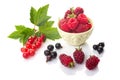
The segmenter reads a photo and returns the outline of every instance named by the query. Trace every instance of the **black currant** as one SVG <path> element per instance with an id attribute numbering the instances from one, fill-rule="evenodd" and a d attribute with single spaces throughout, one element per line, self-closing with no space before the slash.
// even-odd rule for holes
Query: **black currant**
<path id="1" fill-rule="evenodd" d="M 56 43 L 55 45 L 56 49 L 58 49 L 62 48 L 62 47 L 60 43 Z"/>
<path id="2" fill-rule="evenodd" d="M 49 50 L 45 50 L 44 53 L 45 56 L 47 56 L 51 54 Z"/>
<path id="3" fill-rule="evenodd" d="M 98 46 L 97 50 L 99 54 L 103 52 L 103 47 L 102 46 Z"/>
<path id="4" fill-rule="evenodd" d="M 104 42 L 101 42 L 97 45 L 100 46 L 104 47 L 105 46 Z"/>
<path id="5" fill-rule="evenodd" d="M 57 56 L 57 52 L 56 51 L 52 51 L 51 54 L 52 58 L 56 58 Z"/>
<path id="6" fill-rule="evenodd" d="M 93 45 L 93 49 L 96 50 L 98 49 L 98 45 Z"/>
<path id="7" fill-rule="evenodd" d="M 49 51 L 53 51 L 54 47 L 54 46 L 50 44 L 50 45 L 47 46 L 47 48 Z"/>
<path id="8" fill-rule="evenodd" d="M 52 60 L 52 56 L 51 55 L 47 55 L 49 56 L 46 56 L 46 62 L 51 61 Z"/>

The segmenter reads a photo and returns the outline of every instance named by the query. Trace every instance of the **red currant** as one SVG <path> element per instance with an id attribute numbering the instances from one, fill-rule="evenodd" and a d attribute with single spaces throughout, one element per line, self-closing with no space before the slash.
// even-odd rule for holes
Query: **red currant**
<path id="1" fill-rule="evenodd" d="M 27 52 L 29 50 L 27 48 L 23 47 L 21 48 L 21 52 Z"/>
<path id="2" fill-rule="evenodd" d="M 29 42 L 29 44 L 26 44 L 26 48 L 30 48 L 28 49 L 32 48 L 32 46 Z"/>
<path id="3" fill-rule="evenodd" d="M 39 48 L 40 47 L 42 43 L 40 42 L 36 42 L 36 47 Z"/>
<path id="4" fill-rule="evenodd" d="M 29 52 L 30 56 L 34 56 L 35 54 L 35 50 L 34 49 L 30 49 Z"/>
<path id="5" fill-rule="evenodd" d="M 29 50 L 28 52 L 24 52 L 23 54 L 23 58 L 25 58 L 25 59 L 29 58 L 30 54 L 29 55 Z"/>

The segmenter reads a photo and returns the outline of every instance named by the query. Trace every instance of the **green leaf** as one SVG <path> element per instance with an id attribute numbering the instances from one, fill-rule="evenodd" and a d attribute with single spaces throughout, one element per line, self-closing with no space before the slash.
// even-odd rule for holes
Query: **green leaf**
<path id="1" fill-rule="evenodd" d="M 41 27 L 39 28 L 41 33 L 46 35 L 46 38 L 53 40 L 61 38 L 57 30 L 58 29 L 53 27 L 49 27 L 45 28 Z"/>
<path id="2" fill-rule="evenodd" d="M 33 24 L 37 26 L 41 26 L 45 24 L 51 17 L 49 16 L 47 16 L 47 12 L 48 10 L 49 4 L 46 5 L 42 7 L 41 7 L 37 10 L 32 7 L 31 6 L 30 15 L 30 20 Z"/>
<path id="3" fill-rule="evenodd" d="M 15 28 L 16 26 L 16 30 L 21 30 L 25 29 L 25 26 L 23 25 L 16 25 Z"/>
<path id="4" fill-rule="evenodd" d="M 28 28 L 22 25 L 23 26 L 19 25 L 14 26 L 16 27 L 16 31 L 12 32 L 8 37 L 14 39 L 19 39 L 20 42 L 24 44 L 25 44 L 28 38 L 32 35 L 34 35 L 34 29 Z"/>
<path id="5" fill-rule="evenodd" d="M 35 24 L 37 12 L 35 8 L 31 7 L 30 14 L 30 19 L 31 23 Z"/>
<path id="6" fill-rule="evenodd" d="M 22 36 L 19 31 L 15 31 L 11 33 L 8 37 L 13 39 L 17 39 L 21 37 Z"/>

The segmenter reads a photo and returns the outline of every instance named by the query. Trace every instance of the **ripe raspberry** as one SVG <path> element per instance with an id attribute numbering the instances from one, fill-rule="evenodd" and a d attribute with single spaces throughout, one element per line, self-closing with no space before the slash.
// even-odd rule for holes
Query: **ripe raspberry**
<path id="1" fill-rule="evenodd" d="M 65 19 L 61 19 L 59 23 L 60 30 L 61 28 L 63 31 L 70 32 L 72 30 L 68 27 L 67 20 Z"/>
<path id="2" fill-rule="evenodd" d="M 75 30 L 77 27 L 79 23 L 76 18 L 70 18 L 67 23 L 69 28 L 72 30 Z"/>
<path id="3" fill-rule="evenodd" d="M 90 70 L 95 69 L 93 68 L 97 67 L 98 63 L 99 63 L 100 59 L 94 55 L 93 56 L 89 56 L 91 57 L 87 59 L 86 63 L 86 67 Z"/>
<path id="4" fill-rule="evenodd" d="M 64 66 L 72 68 L 73 66 L 74 68 L 74 63 L 72 58 L 70 58 L 72 57 L 65 54 L 61 54 L 59 57 L 60 61 Z"/>
<path id="5" fill-rule="evenodd" d="M 77 20 L 78 20 L 80 24 L 85 24 L 89 23 L 89 21 L 86 15 L 84 14 L 80 14 L 77 16 Z"/>
<path id="6" fill-rule="evenodd" d="M 81 64 L 84 60 L 84 56 L 85 58 L 84 51 L 83 53 L 82 49 L 76 49 L 73 54 L 74 60 L 75 58 L 76 63 Z"/>
<path id="7" fill-rule="evenodd" d="M 69 14 L 71 14 L 73 13 L 69 10 L 68 9 L 65 13 L 64 18 L 67 18 Z"/>
<path id="8" fill-rule="evenodd" d="M 79 7 L 77 7 L 74 11 L 75 16 L 76 15 L 79 15 L 80 13 L 84 13 L 84 12 L 83 8 Z"/>

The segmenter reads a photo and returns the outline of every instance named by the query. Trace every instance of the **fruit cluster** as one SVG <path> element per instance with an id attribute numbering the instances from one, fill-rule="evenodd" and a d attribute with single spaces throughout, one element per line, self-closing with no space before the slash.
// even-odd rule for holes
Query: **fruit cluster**
<path id="1" fill-rule="evenodd" d="M 39 46 L 41 46 L 45 39 L 45 35 L 42 34 L 40 37 L 34 36 L 29 37 L 29 38 L 26 43 L 21 49 L 21 51 L 23 54 L 23 58 L 27 59 L 28 58 L 35 55 L 35 51 L 39 48 L 41 47 Z"/>
<path id="2" fill-rule="evenodd" d="M 54 46 L 51 44 L 50 43 L 47 47 L 47 50 L 44 51 L 44 55 L 46 56 L 46 62 L 51 61 L 51 60 L 56 58 L 57 56 L 57 52 L 56 51 L 52 51 L 54 50 Z M 60 43 L 56 43 L 55 46 L 56 50 L 57 49 L 63 48 L 62 47 Z"/>
<path id="3" fill-rule="evenodd" d="M 100 54 L 104 51 L 104 46 L 105 46 L 104 42 L 101 42 L 98 44 L 93 45 L 93 49 L 98 51 L 99 55 Z"/>
<path id="4" fill-rule="evenodd" d="M 82 49 L 77 49 L 73 52 L 73 58 L 70 56 L 63 53 L 63 54 L 60 54 L 59 59 L 60 59 L 60 61 L 62 63 L 62 65 L 64 65 L 65 67 L 68 67 L 71 68 L 75 66 L 75 62 L 78 64 L 80 64 L 83 63 L 84 59 L 85 59 L 85 55 L 84 52 L 82 51 Z M 99 63 L 100 59 L 96 56 L 94 55 L 91 56 L 86 60 L 85 64 L 87 69 L 92 70 L 97 67 L 98 63 Z M 74 58 L 74 60 L 73 59 Z M 75 60 L 75 62 L 74 61 Z"/>
<path id="5" fill-rule="evenodd" d="M 89 19 L 88 18 L 84 13 L 84 12 L 83 8 L 79 7 L 75 8 L 77 9 L 70 8 L 70 10 L 67 10 L 65 13 L 64 18 L 59 21 L 59 25 L 60 29 L 61 29 L 66 32 L 74 33 L 78 33 L 88 31 L 90 28 L 91 30 L 92 25 Z"/>

